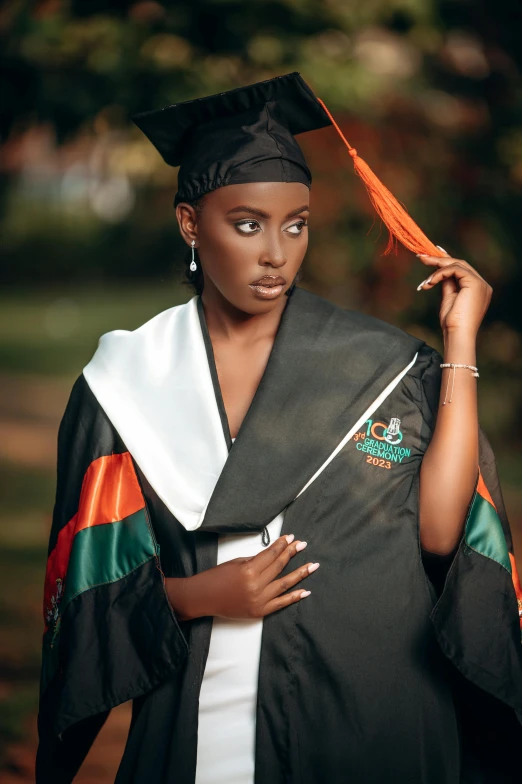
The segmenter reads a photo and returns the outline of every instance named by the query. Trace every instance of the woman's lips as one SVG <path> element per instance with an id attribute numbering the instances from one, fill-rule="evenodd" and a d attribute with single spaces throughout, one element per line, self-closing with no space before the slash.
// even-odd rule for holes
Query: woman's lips
<path id="1" fill-rule="evenodd" d="M 263 299 L 273 299 L 278 297 L 282 293 L 284 289 L 283 285 L 270 286 L 265 286 L 250 284 L 250 286 L 256 294 L 259 297 Z"/>
<path id="2" fill-rule="evenodd" d="M 264 276 L 253 283 L 249 284 L 251 288 L 259 298 L 266 299 L 275 299 L 282 293 L 286 284 L 286 279 L 281 276 Z"/>

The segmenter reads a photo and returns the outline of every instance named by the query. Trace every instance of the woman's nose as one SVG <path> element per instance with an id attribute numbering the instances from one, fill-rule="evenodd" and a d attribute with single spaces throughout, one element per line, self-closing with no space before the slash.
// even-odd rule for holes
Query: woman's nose
<path id="1" fill-rule="evenodd" d="M 264 266 L 271 266 L 278 269 L 286 264 L 286 255 L 282 243 L 275 239 L 267 243 L 264 250 L 259 259 L 259 263 Z"/>

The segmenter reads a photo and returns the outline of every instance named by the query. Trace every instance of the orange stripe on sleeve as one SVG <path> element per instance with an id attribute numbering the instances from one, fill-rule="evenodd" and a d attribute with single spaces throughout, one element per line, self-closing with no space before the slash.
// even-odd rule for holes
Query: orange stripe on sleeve
<path id="1" fill-rule="evenodd" d="M 512 580 L 518 604 L 518 608 L 521 628 L 522 628 L 522 589 L 516 563 L 514 556 L 511 552 L 508 552 L 511 565 Z M 477 491 L 480 496 L 490 503 L 492 507 L 496 510 L 496 508 L 490 493 L 484 481 L 479 468 L 479 476 L 477 484 Z"/>
<path id="2" fill-rule="evenodd" d="M 101 524 L 119 521 L 143 508 L 144 501 L 134 468 L 130 454 L 126 452 L 102 457 L 92 462 L 85 475 L 82 486 L 77 517 L 76 532 L 88 527 Z"/>
<path id="3" fill-rule="evenodd" d="M 479 470 L 479 476 L 477 484 L 477 491 L 482 498 L 489 502 L 494 509 L 497 509 L 487 487 Z"/>
<path id="4" fill-rule="evenodd" d="M 59 532 L 55 546 L 48 557 L 44 593 L 44 617 L 47 626 L 48 615 L 53 609 L 53 597 L 56 602 L 58 586 L 62 592 L 74 538 L 78 532 L 89 527 L 117 522 L 144 508 L 145 502 L 135 472 L 130 452 L 99 457 L 91 463 L 86 472 L 82 483 L 78 511 Z"/>
<path id="5" fill-rule="evenodd" d="M 522 587 L 520 581 L 514 556 L 510 551 L 509 556 L 511 564 L 512 570 L 512 579 L 518 603 L 518 607 L 521 627 L 522 629 Z"/>

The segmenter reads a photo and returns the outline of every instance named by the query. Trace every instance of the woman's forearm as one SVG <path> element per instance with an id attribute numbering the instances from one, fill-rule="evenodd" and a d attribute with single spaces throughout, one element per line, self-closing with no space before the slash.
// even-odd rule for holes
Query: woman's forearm
<path id="1" fill-rule="evenodd" d="M 205 608 L 205 590 L 198 580 L 199 574 L 194 576 L 185 578 L 165 578 L 165 586 L 168 598 L 176 617 L 180 621 L 185 621 L 211 614 L 203 608 Z"/>
<path id="2" fill-rule="evenodd" d="M 435 429 L 429 446 L 422 461 L 420 476 L 420 540 L 423 548 L 434 553 L 447 554 L 453 550 L 462 536 L 466 514 L 476 484 L 478 467 L 478 439 L 477 380 L 470 370 L 445 368 L 442 373 L 442 379 L 438 412 Z M 450 333 L 445 340 L 444 363 L 459 363 L 476 366 L 475 336 Z M 454 371 L 455 377 L 451 403 L 443 404 L 448 386 L 447 401 L 450 396 Z"/>
<path id="3" fill-rule="evenodd" d="M 443 555 L 451 553 L 462 537 L 466 514 L 477 481 L 478 465 L 478 427 L 476 379 L 468 368 L 447 368 L 443 370 L 437 419 L 431 441 L 422 461 L 420 473 L 420 538 L 422 547 L 428 551 Z M 420 260 L 434 272 L 418 286 L 418 290 L 428 290 L 440 285 L 442 294 L 439 316 L 444 339 L 444 362 L 476 366 L 476 338 L 479 327 L 490 303 L 492 288 L 467 261 L 450 257 L 443 249 L 439 248 L 445 254 L 442 258 L 419 253 Z"/>

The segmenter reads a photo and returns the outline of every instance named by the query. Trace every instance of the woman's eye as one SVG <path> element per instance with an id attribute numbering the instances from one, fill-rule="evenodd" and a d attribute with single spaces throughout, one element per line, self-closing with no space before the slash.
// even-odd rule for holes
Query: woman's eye
<path id="1" fill-rule="evenodd" d="M 241 223 L 237 223 L 236 226 L 238 230 L 245 234 L 251 234 L 256 232 L 260 228 L 257 221 L 246 221 Z"/>
<path id="2" fill-rule="evenodd" d="M 304 227 L 307 226 L 307 222 L 303 220 L 291 225 L 286 231 L 287 231 L 292 234 L 296 235 L 300 235 L 301 234 Z"/>

